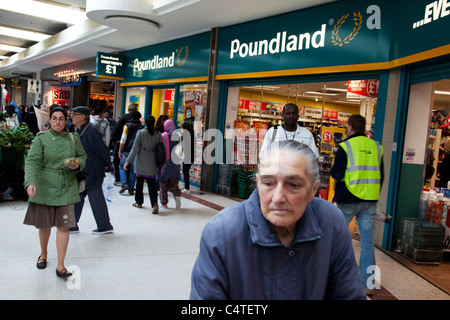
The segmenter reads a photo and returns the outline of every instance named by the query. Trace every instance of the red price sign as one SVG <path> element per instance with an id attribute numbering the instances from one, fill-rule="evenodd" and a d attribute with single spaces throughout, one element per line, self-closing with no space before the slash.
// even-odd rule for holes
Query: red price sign
<path id="1" fill-rule="evenodd" d="M 333 134 L 329 131 L 324 131 L 322 135 L 322 138 L 323 142 L 328 143 L 330 143 L 331 142 L 333 138 Z"/>

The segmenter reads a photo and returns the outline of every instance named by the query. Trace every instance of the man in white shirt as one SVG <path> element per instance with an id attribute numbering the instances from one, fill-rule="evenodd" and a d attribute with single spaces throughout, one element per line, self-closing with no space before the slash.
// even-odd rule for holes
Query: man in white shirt
<path id="1" fill-rule="evenodd" d="M 297 122 L 299 118 L 299 109 L 297 105 L 289 103 L 284 106 L 283 111 L 283 123 L 279 126 L 270 128 L 267 132 L 260 150 L 260 154 L 273 143 L 277 143 L 284 140 L 294 140 L 299 142 L 305 144 L 310 147 L 313 152 L 319 157 L 319 154 L 312 133 L 307 129 L 298 125 Z"/>

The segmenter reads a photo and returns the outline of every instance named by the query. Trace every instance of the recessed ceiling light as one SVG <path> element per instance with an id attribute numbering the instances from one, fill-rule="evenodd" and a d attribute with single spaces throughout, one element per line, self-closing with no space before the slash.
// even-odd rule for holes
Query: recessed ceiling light
<path id="1" fill-rule="evenodd" d="M 2 44 L 0 44 L 0 50 L 16 52 L 20 52 L 26 49 L 27 48 L 17 47 L 19 46 L 14 46 Z"/>
<path id="2" fill-rule="evenodd" d="M 13 1 L 2 1 L 1 9 L 7 11 L 14 12 L 25 15 L 37 17 L 48 20 L 71 24 L 75 24 L 82 21 L 87 19 L 85 12 L 79 8 L 73 7 L 65 7 L 53 5 L 37 1 L 27 0 L 15 0 Z"/>
<path id="3" fill-rule="evenodd" d="M 18 38 L 35 41 L 39 42 L 48 38 L 52 36 L 47 34 L 32 31 L 28 31 L 19 29 L 12 28 L 0 26 L 0 34 L 10 37 Z"/>

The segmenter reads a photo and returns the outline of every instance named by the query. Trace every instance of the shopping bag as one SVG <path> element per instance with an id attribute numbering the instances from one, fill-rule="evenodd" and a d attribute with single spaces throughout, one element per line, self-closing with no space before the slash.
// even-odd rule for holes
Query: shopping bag
<path id="1" fill-rule="evenodd" d="M 105 198 L 107 202 L 112 202 L 116 200 L 117 198 L 117 196 L 115 192 L 114 191 L 114 177 L 112 173 L 106 173 L 106 175 L 103 182 L 102 187 Z"/>

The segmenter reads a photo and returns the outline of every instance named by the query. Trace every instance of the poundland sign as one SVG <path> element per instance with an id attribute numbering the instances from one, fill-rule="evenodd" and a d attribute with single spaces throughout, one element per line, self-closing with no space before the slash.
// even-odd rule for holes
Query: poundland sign
<path id="1" fill-rule="evenodd" d="M 449 44 L 449 33 L 443 33 L 441 29 L 449 14 L 448 4 L 450 0 L 398 0 L 394 1 L 380 0 L 353 0 L 334 3 L 221 29 L 219 36 L 217 79 L 237 78 L 351 71 L 373 70 L 390 68 L 394 60 Z"/>
<path id="2" fill-rule="evenodd" d="M 207 78 L 208 74 L 209 52 L 209 48 L 211 33 L 207 32 L 193 36 L 128 51 L 124 51 L 125 62 L 125 80 L 121 85 L 127 85 L 142 84 L 166 80 L 188 81 L 193 78 Z"/>

